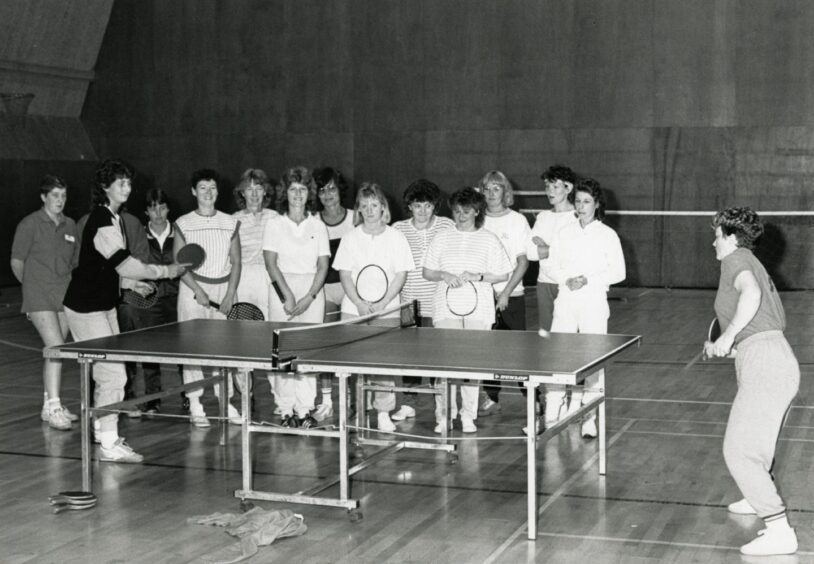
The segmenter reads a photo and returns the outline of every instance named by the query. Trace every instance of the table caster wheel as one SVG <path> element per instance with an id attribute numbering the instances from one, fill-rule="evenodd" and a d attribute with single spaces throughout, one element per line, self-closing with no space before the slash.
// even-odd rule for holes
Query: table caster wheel
<path id="1" fill-rule="evenodd" d="M 353 509 L 348 511 L 348 518 L 351 523 L 357 523 L 363 519 L 363 514 L 361 510 L 357 509 Z"/>
<path id="2" fill-rule="evenodd" d="M 249 511 L 255 507 L 255 505 L 250 501 L 245 500 L 241 500 L 240 504 L 240 508 L 241 512 L 245 513 Z"/>
<path id="3" fill-rule="evenodd" d="M 447 460 L 449 464 L 453 465 L 457 464 L 458 460 L 458 455 L 456 454 L 449 454 Z"/>

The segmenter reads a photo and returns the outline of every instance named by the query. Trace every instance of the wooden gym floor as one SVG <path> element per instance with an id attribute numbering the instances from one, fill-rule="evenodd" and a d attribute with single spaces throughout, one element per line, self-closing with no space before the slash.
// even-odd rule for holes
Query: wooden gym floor
<path id="1" fill-rule="evenodd" d="M 721 453 L 722 434 L 735 388 L 732 361 L 702 362 L 686 367 L 699 349 L 712 310 L 713 291 L 628 288 L 612 291 L 610 332 L 643 334 L 643 346 L 625 355 L 608 370 L 609 457 L 607 478 L 597 476 L 597 442 L 580 439 L 576 425 L 541 448 L 539 539 L 533 544 L 525 539 L 525 447 L 520 441 L 462 440 L 457 465 L 449 465 L 441 453 L 406 450 L 382 460 L 352 478 L 352 494 L 363 500 L 364 520 L 352 524 L 339 509 L 257 502 L 262 508 L 291 508 L 305 517 L 308 533 L 264 547 L 250 562 L 560 562 L 564 563 L 743 562 L 736 548 L 752 538 L 761 525 L 756 518 L 728 515 L 725 505 L 741 497 L 725 468 Z M 95 488 L 100 503 L 92 510 L 52 515 L 48 495 L 81 485 L 79 433 L 54 431 L 39 419 L 42 394 L 40 345 L 35 330 L 19 312 L 19 289 L 4 289 L 0 299 L 0 556 L 0 562 L 129 562 L 162 563 L 198 562 L 235 541 L 220 528 L 186 524 L 189 516 L 240 512 L 232 492 L 240 486 L 239 428 L 231 426 L 228 446 L 218 447 L 218 429 L 198 430 L 178 418 L 121 419 L 120 432 L 146 458 L 143 465 L 95 463 Z M 799 536 L 800 550 L 796 556 L 756 559 L 760 562 L 814 562 L 814 386 L 812 382 L 814 301 L 809 291 L 783 294 L 789 324 L 787 335 L 802 365 L 802 386 L 778 445 L 776 476 Z M 260 436 L 256 441 L 256 489 L 295 492 L 335 473 L 336 443 L 330 439 Z M 522 398 L 514 387 L 504 389 L 501 415 L 478 419 L 478 437 L 520 436 Z M 421 396 L 417 418 L 398 426 L 405 433 L 433 435 L 432 398 Z M 78 413 L 78 367 L 70 361 L 64 368 L 63 401 Z M 266 379 L 257 378 L 255 419 L 274 420 Z M 181 414 L 180 399 L 164 399 L 163 413 Z M 180 382 L 173 367 L 165 367 L 165 388 Z M 215 401 L 210 390 L 205 395 L 209 413 L 215 413 Z M 535 327 L 532 295 L 528 296 L 530 329 Z"/>

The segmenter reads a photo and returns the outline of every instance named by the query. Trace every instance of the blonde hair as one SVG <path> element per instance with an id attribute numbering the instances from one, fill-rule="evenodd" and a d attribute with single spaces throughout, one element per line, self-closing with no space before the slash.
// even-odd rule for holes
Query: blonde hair
<path id="1" fill-rule="evenodd" d="M 354 207 L 354 225 L 360 225 L 363 221 L 360 211 L 361 200 L 370 198 L 378 200 L 383 207 L 382 222 L 385 224 L 389 224 L 391 220 L 391 215 L 388 202 L 383 190 L 377 183 L 367 182 L 363 182 L 357 192 Z"/>
<path id="2" fill-rule="evenodd" d="M 488 184 L 496 184 L 502 187 L 503 191 L 502 200 L 504 207 L 508 208 L 514 204 L 514 198 L 512 185 L 505 174 L 497 170 L 493 170 L 486 173 L 480 180 L 478 184 L 478 188 L 482 193 Z"/>

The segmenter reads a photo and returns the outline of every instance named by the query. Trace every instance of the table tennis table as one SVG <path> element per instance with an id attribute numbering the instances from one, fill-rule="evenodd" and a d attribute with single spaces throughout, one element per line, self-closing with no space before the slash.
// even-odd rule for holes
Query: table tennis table
<path id="1" fill-rule="evenodd" d="M 528 539 L 537 539 L 537 446 L 549 440 L 592 409 L 598 414 L 599 475 L 606 475 L 605 375 L 602 369 L 618 355 L 641 341 L 638 335 L 553 334 L 544 339 L 535 332 L 511 331 L 467 331 L 451 329 L 404 327 L 385 328 L 371 325 L 337 325 L 316 329 L 323 333 L 311 333 L 310 345 L 281 349 L 281 335 L 291 335 L 303 328 L 298 324 L 253 321 L 191 320 L 45 349 L 46 358 L 76 359 L 81 365 L 81 393 L 83 489 L 91 491 L 91 445 L 89 418 L 92 409 L 88 393 L 92 364 L 99 361 L 129 361 L 195 365 L 223 368 L 335 374 L 339 384 L 338 429 L 286 429 L 252 423 L 249 392 L 242 394 L 242 488 L 234 492 L 240 500 L 256 499 L 343 507 L 353 514 L 360 502 L 350 497 L 350 476 L 369 465 L 365 461 L 349 467 L 348 385 L 352 375 L 379 376 L 418 376 L 442 379 L 448 391 L 450 380 L 497 380 L 519 382 L 526 387 L 526 428 L 536 429 L 535 392 L 538 385 L 582 385 L 588 375 L 601 371 L 592 389 L 593 399 L 539 435 L 532 432 L 526 436 Z M 339 440 L 339 477 L 295 494 L 253 491 L 252 486 L 251 433 L 276 433 L 333 437 Z M 405 441 L 380 433 L 384 439 L 366 441 L 391 448 L 440 448 L 451 451 L 455 448 L 435 439 L 426 441 Z M 108 410 L 127 409 L 148 399 L 144 397 L 102 407 Z M 225 369 L 223 376 L 185 385 L 184 389 L 221 382 L 225 386 Z M 338 483 L 340 498 L 320 497 L 316 494 Z M 364 402 L 358 397 L 357 419 L 363 410 Z M 222 422 L 227 394 L 221 394 Z M 179 387 L 164 393 L 178 393 Z"/>

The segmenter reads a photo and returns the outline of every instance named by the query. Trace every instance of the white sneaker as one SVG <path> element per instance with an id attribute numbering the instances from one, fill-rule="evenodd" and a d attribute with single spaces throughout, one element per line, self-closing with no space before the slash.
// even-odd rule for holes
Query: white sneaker
<path id="1" fill-rule="evenodd" d="M 119 438 L 111 448 L 100 447 L 102 461 L 107 461 L 125 463 L 141 463 L 143 460 L 143 456 L 137 453 L 128 445 L 126 443 L 123 438 Z"/>
<path id="2" fill-rule="evenodd" d="M 69 418 L 65 415 L 63 407 L 59 406 L 50 410 L 48 416 L 48 423 L 50 427 L 59 430 L 72 430 L 72 424 Z"/>
<path id="3" fill-rule="evenodd" d="M 597 437 L 598 433 L 596 422 L 594 417 L 583 422 L 581 428 L 581 436 L 584 438 L 588 438 L 592 439 Z"/>
<path id="4" fill-rule="evenodd" d="M 771 529 L 764 529 L 758 532 L 758 537 L 740 548 L 740 552 L 745 555 L 758 556 L 781 555 L 794 554 L 798 548 L 798 542 L 795 530 L 789 526 L 784 526 Z"/>
<path id="5" fill-rule="evenodd" d="M 408 418 L 414 418 L 416 414 L 415 409 L 408 405 L 402 405 L 397 411 L 390 416 L 391 420 L 396 421 L 402 421 Z"/>
<path id="6" fill-rule="evenodd" d="M 489 416 L 501 412 L 501 405 L 493 400 L 487 396 L 483 401 L 480 407 L 479 416 Z"/>
<path id="7" fill-rule="evenodd" d="M 328 403 L 323 403 L 318 406 L 311 416 L 319 422 L 321 422 L 333 416 L 334 410 L 331 402 L 326 402 Z"/>
<path id="8" fill-rule="evenodd" d="M 756 511 L 746 499 L 742 499 L 728 505 L 727 509 L 731 513 L 739 515 L 756 515 Z"/>
<path id="9" fill-rule="evenodd" d="M 40 417 L 43 422 L 49 422 L 49 407 L 47 402 L 42 405 Z M 62 407 L 64 414 L 71 422 L 75 422 L 79 420 L 79 416 L 74 414 L 68 410 L 68 408 L 63 405 Z"/>
<path id="10" fill-rule="evenodd" d="M 447 428 L 447 423 L 444 421 L 438 421 L 435 427 L 434 428 L 434 432 L 438 434 L 441 434 L 445 432 Z"/>
<path id="11" fill-rule="evenodd" d="M 477 432 L 477 428 L 472 418 L 465 415 L 461 415 L 462 432 L 467 433 L 473 433 Z"/>
<path id="12" fill-rule="evenodd" d="M 209 421 L 202 406 L 199 403 L 197 406 L 191 405 L 190 408 L 190 420 L 191 424 L 198 428 L 208 428 L 211 426 Z"/>
<path id="13" fill-rule="evenodd" d="M 396 425 L 392 421 L 388 413 L 386 412 L 380 412 L 378 415 L 378 429 L 380 432 L 391 433 L 396 430 Z"/>
<path id="14" fill-rule="evenodd" d="M 140 409 L 135 408 L 133 409 L 127 410 L 125 411 L 125 415 L 129 418 L 133 419 L 137 419 L 141 417 L 142 413 L 141 413 Z"/>
<path id="15" fill-rule="evenodd" d="M 230 424 L 238 425 L 242 425 L 243 419 L 239 411 L 231 404 L 227 404 L 227 416 Z"/>

